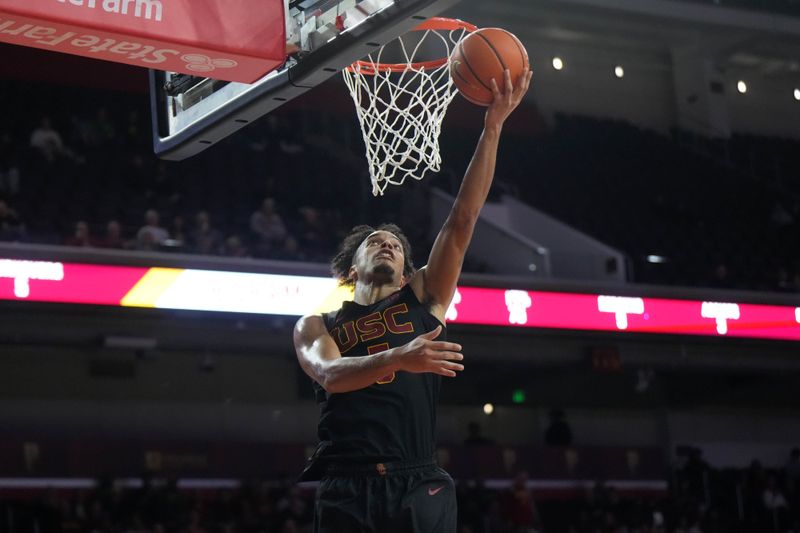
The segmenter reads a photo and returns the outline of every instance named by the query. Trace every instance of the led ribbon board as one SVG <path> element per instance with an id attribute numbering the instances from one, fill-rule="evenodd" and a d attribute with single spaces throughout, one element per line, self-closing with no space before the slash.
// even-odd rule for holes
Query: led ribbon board
<path id="1" fill-rule="evenodd" d="M 0 259 L 0 300 L 82 304 L 294 316 L 338 308 L 352 294 L 331 278 L 187 269 L 135 267 L 5 259 Z M 447 314 L 447 322 L 459 324 L 575 330 L 735 337 L 800 341 L 800 307 L 726 302 L 491 288 L 465 287 L 458 288 Z"/>

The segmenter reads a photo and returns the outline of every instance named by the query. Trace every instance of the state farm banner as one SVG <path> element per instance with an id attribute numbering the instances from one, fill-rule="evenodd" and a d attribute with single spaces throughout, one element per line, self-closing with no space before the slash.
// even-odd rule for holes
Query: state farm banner
<path id="1" fill-rule="evenodd" d="M 134 0 L 0 0 L 0 42 L 68 53 L 109 61 L 224 80 L 251 83 L 285 62 L 285 24 L 283 0 Z"/>

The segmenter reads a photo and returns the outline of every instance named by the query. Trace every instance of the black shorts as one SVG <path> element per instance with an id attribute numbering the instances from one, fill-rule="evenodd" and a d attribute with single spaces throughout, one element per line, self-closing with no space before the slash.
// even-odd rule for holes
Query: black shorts
<path id="1" fill-rule="evenodd" d="M 316 495 L 314 526 L 315 533 L 452 533 L 456 532 L 457 512 L 455 485 L 449 474 L 431 461 L 423 462 L 387 463 L 353 466 L 338 465 L 330 467 L 322 479 Z"/>

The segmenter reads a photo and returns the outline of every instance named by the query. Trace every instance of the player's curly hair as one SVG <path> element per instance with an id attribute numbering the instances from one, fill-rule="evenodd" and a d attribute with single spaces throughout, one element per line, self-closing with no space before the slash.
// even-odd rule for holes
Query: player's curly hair
<path id="1" fill-rule="evenodd" d="M 403 276 L 409 279 L 416 271 L 412 261 L 410 244 L 405 234 L 397 225 L 389 223 L 383 223 L 376 228 L 366 225 L 355 226 L 343 240 L 337 253 L 331 261 L 331 273 L 338 279 L 341 286 L 351 286 L 355 284 L 349 277 L 349 272 L 354 261 L 356 252 L 363 241 L 372 233 L 376 231 L 388 231 L 398 238 L 403 248 L 404 261 Z"/>

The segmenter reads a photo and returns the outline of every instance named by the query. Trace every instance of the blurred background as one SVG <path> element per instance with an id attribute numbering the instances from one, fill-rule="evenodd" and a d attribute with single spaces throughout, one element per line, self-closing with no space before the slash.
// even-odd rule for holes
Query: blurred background
<path id="1" fill-rule="evenodd" d="M 528 48 L 534 73 L 532 89 L 503 132 L 495 183 L 466 262 L 462 283 L 474 286 L 800 306 L 800 4 L 795 0 L 494 0 L 465 0 L 445 14 L 483 26 L 499 26 L 514 32 Z M 453 324 L 448 335 L 465 346 L 466 371 L 444 384 L 439 417 L 439 459 L 459 484 L 459 533 L 544 532 L 779 532 L 800 530 L 800 352 L 797 341 L 484 326 Z M 0 532 L 101 531 L 310 532 L 314 487 L 294 482 L 315 439 L 317 413 L 310 382 L 296 363 L 291 340 L 292 316 L 0 300 Z M 479 136 L 484 112 L 457 96 L 442 125 L 442 172 L 372 198 L 361 132 L 346 88 L 339 75 L 193 158 L 176 163 L 154 157 L 146 70 L 0 44 L 0 259 L 325 276 L 338 241 L 354 224 L 396 221 L 412 239 L 415 263 L 422 266 Z M 90 303 L 103 281 L 88 279 L 82 289 Z M 0 282 L 11 288 L 13 276 L 0 270 Z M 511 219 L 522 208 L 525 224 Z"/>

